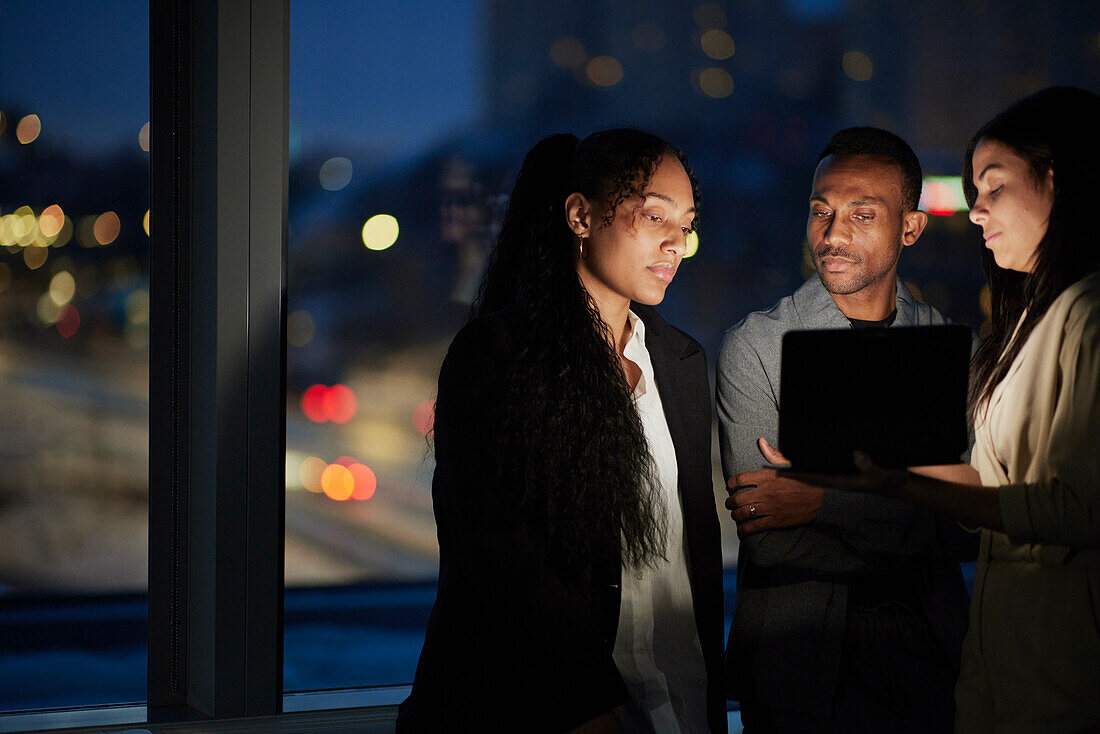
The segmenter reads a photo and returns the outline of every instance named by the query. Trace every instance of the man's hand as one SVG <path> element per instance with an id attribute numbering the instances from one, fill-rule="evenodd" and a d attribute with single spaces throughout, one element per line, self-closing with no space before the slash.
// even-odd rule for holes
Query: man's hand
<path id="1" fill-rule="evenodd" d="M 815 520 L 822 505 L 823 489 L 798 480 L 778 475 L 774 468 L 737 474 L 728 481 L 727 485 L 731 495 L 725 503 L 738 527 L 739 534 L 749 534 L 769 529 L 791 527 L 810 523 Z M 758 447 L 766 460 L 773 464 L 789 463 L 784 456 L 761 437 L 758 441 Z"/>

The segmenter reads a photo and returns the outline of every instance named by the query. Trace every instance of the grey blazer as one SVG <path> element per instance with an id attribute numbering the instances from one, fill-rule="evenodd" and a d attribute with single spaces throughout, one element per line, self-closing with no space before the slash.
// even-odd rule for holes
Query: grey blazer
<path id="1" fill-rule="evenodd" d="M 967 624 L 968 597 L 957 560 L 975 557 L 978 538 L 948 519 L 898 500 L 826 489 L 819 515 L 812 524 L 743 536 L 739 549 L 737 602 L 727 650 L 728 696 L 733 699 L 828 716 L 836 688 L 846 616 L 848 583 L 856 575 L 910 575 L 924 612 L 950 660 L 956 667 Z M 781 343 L 782 334 L 793 329 L 850 328 L 849 322 L 816 276 L 767 311 L 752 313 L 726 333 L 717 361 L 717 405 L 724 478 L 762 468 L 763 460 L 755 444 L 759 436 L 777 446 Z M 917 300 L 898 279 L 895 326 L 944 324 L 947 320 L 932 307 Z M 869 399 L 889 400 L 889 396 L 865 396 Z"/>

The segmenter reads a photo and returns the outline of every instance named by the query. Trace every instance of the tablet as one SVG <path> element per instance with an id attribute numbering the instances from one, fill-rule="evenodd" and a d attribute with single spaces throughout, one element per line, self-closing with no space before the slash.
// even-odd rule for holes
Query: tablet
<path id="1" fill-rule="evenodd" d="M 966 407 L 972 331 L 965 325 L 790 331 L 784 335 L 782 344 L 779 425 L 779 447 L 797 471 L 836 473 L 856 472 L 851 453 L 858 448 L 868 453 L 879 466 L 890 468 L 957 463 L 968 446 Z"/>

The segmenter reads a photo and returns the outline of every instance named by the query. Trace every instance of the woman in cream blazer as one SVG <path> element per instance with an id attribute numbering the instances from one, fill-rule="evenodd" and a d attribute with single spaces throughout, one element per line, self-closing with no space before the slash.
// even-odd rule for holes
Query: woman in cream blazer
<path id="1" fill-rule="evenodd" d="M 984 261 L 992 300 L 991 329 L 973 359 L 971 409 L 976 439 L 970 466 L 924 467 L 901 472 L 878 469 L 867 455 L 856 454 L 863 474 L 847 482 L 847 489 L 890 494 L 953 515 L 966 525 L 981 529 L 982 541 L 956 699 L 959 732 L 1072 732 L 1100 730 L 1100 273 L 1100 247 L 1093 215 L 1100 199 L 1100 97 L 1080 89 L 1050 88 L 1023 99 L 992 119 L 970 141 L 964 163 L 963 183 L 972 222 L 982 228 Z"/>

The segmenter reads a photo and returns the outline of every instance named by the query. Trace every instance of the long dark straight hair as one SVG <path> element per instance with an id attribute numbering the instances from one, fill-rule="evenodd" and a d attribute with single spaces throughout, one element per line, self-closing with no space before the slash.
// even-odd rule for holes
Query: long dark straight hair
<path id="1" fill-rule="evenodd" d="M 1090 92 L 1070 87 L 1052 87 L 1024 98 L 994 117 L 970 139 L 965 155 L 962 182 L 968 204 L 972 207 L 978 194 L 973 179 L 973 154 L 980 142 L 993 139 L 1007 146 L 1026 161 L 1036 186 L 1045 181 L 1049 171 L 1053 173 L 1054 194 L 1047 230 L 1038 244 L 1034 272 L 1025 273 L 999 268 L 990 249 L 982 247 L 982 257 L 991 297 L 991 329 L 972 358 L 972 386 L 969 409 L 972 421 L 1007 373 L 1026 340 L 1058 295 L 1072 284 L 1100 267 L 1100 256 L 1094 214 L 1100 187 L 1100 97 Z"/>
<path id="2" fill-rule="evenodd" d="M 525 158 L 509 202 L 498 241 L 471 313 L 477 317 L 507 309 L 515 353 L 508 371 L 499 435 L 502 479 L 516 490 L 515 503 L 526 516 L 545 526 L 554 554 L 585 572 L 614 557 L 632 566 L 651 565 L 664 554 L 664 514 L 644 433 L 607 326 L 580 281 L 575 267 L 576 239 L 566 223 L 565 200 L 574 191 L 605 205 L 605 226 L 618 214 L 633 216 L 620 205 L 642 194 L 664 155 L 673 154 L 685 167 L 698 203 L 697 182 L 681 151 L 656 136 L 634 129 L 614 129 L 593 134 L 581 141 L 569 134 L 551 135 L 535 145 Z"/>

